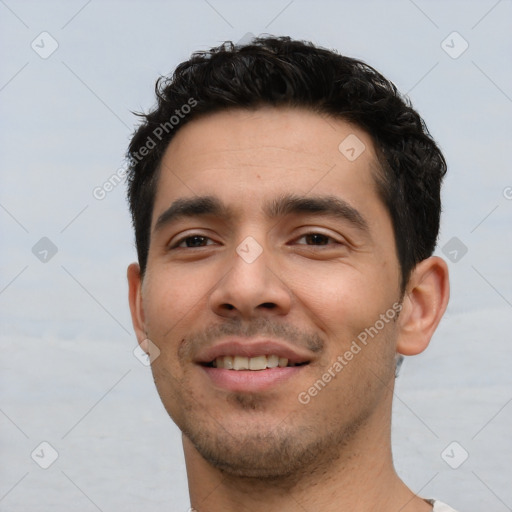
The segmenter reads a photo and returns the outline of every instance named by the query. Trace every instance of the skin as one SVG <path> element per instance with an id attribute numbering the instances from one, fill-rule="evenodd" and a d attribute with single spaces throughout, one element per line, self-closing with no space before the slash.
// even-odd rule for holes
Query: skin
<path id="1" fill-rule="evenodd" d="M 390 428 L 396 354 L 413 355 L 424 351 L 447 306 L 449 291 L 447 266 L 443 260 L 433 256 L 416 265 L 403 296 L 400 289 L 400 274 L 391 219 L 376 190 L 374 176 L 378 165 L 371 137 L 353 124 L 301 109 L 267 107 L 252 111 L 240 110 L 222 111 L 192 121 L 178 131 L 164 155 L 155 199 L 147 268 L 142 279 L 137 263 L 128 268 L 130 310 L 137 338 L 146 351 L 161 351 L 152 364 L 153 377 L 164 406 L 182 432 L 192 507 L 200 512 L 265 510 L 272 511 L 429 511 L 432 507 L 406 487 L 394 471 L 391 454 Z M 205 371 L 195 361 L 201 350 L 225 339 L 230 334 L 249 341 L 262 336 L 285 341 L 307 355 L 309 362 L 290 378 L 263 392 L 232 391 L 213 385 Z M 368 229 L 363 230 L 344 218 L 301 212 L 268 218 L 263 205 L 290 193 L 303 197 L 335 196 L 345 201 L 365 219 Z M 402 310 L 305 405 L 296 398 L 325 374 L 365 329 L 371 326 L 395 304 L 401 304 Z M 213 195 L 233 210 L 231 218 L 216 215 L 187 217 L 155 229 L 157 219 L 176 199 Z M 352 133 L 366 145 L 362 154 L 351 162 L 337 148 Z M 235 250 L 250 235 L 263 250 L 256 260 L 248 264 Z M 184 236 L 204 236 L 180 243 Z"/>

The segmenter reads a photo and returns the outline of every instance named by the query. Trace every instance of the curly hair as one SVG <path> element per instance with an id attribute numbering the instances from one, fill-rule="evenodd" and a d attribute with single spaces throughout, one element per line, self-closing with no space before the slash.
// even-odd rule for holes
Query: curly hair
<path id="1" fill-rule="evenodd" d="M 159 77 L 155 87 L 158 105 L 147 114 L 138 114 L 144 120 L 133 136 L 128 149 L 128 199 L 134 228 L 139 263 L 143 276 L 146 267 L 150 241 L 150 229 L 160 161 L 173 136 L 187 123 L 205 114 L 228 109 L 256 109 L 262 106 L 284 106 L 302 108 L 351 122 L 363 129 L 372 137 L 378 157 L 379 169 L 375 176 L 378 193 L 389 211 L 393 226 L 398 257 L 401 270 L 403 291 L 414 265 L 433 254 L 437 241 L 441 211 L 440 190 L 447 164 L 421 117 L 412 107 L 410 101 L 398 92 L 395 85 L 366 63 L 314 45 L 310 42 L 293 40 L 288 37 L 267 36 L 253 39 L 250 44 L 239 46 L 228 41 L 213 49 L 193 53 L 190 59 L 178 65 L 171 77 Z"/>

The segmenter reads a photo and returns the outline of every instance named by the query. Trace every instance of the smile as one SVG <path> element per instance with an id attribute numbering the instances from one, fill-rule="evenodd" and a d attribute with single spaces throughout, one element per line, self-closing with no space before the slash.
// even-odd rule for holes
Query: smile
<path id="1" fill-rule="evenodd" d="M 307 363 L 292 363 L 286 358 L 275 355 L 261 355 L 253 357 L 249 357 L 234 355 L 236 356 L 224 356 L 218 357 L 207 366 L 215 368 L 240 371 L 241 370 L 248 370 L 257 371 L 274 368 L 282 368 L 286 367 L 299 366 Z"/>
<path id="2" fill-rule="evenodd" d="M 213 345 L 203 348 L 194 359 L 206 379 L 206 386 L 230 392 L 248 393 L 277 392 L 278 387 L 283 385 L 291 379 L 296 378 L 307 369 L 316 357 L 310 351 L 296 346 L 282 340 L 232 338 L 223 340 Z"/>

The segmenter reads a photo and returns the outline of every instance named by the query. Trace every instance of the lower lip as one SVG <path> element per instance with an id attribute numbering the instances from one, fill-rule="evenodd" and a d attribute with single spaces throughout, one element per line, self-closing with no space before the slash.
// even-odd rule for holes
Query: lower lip
<path id="1" fill-rule="evenodd" d="M 279 367 L 263 370 L 230 370 L 218 368 L 201 366 L 215 386 L 234 392 L 260 392 L 275 388 L 275 386 L 285 382 L 305 368 L 306 364 L 302 366 L 284 367 Z"/>

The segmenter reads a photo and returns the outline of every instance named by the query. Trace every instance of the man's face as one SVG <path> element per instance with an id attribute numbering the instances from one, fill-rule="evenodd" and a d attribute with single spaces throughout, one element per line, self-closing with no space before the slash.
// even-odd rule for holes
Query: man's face
<path id="1" fill-rule="evenodd" d="M 336 457 L 337 452 L 357 432 L 376 433 L 383 429 L 390 412 L 398 322 L 390 312 L 400 299 L 400 272 L 390 217 L 376 190 L 373 170 L 378 166 L 372 142 L 367 133 L 344 121 L 327 118 L 305 110 L 264 108 L 252 112 L 243 110 L 225 111 L 194 120 L 179 130 L 164 155 L 155 198 L 147 267 L 137 300 L 139 339 L 147 338 L 161 350 L 152 367 L 156 387 L 169 414 L 199 452 L 209 463 L 237 475 L 268 477 L 288 474 L 323 457 Z M 354 147 L 355 135 L 366 147 L 354 161 L 362 146 Z M 254 370 L 229 369 L 233 365 L 239 369 L 250 365 Z M 129 283 L 136 290 L 137 278 Z M 279 363 L 282 367 L 261 369 Z"/>

